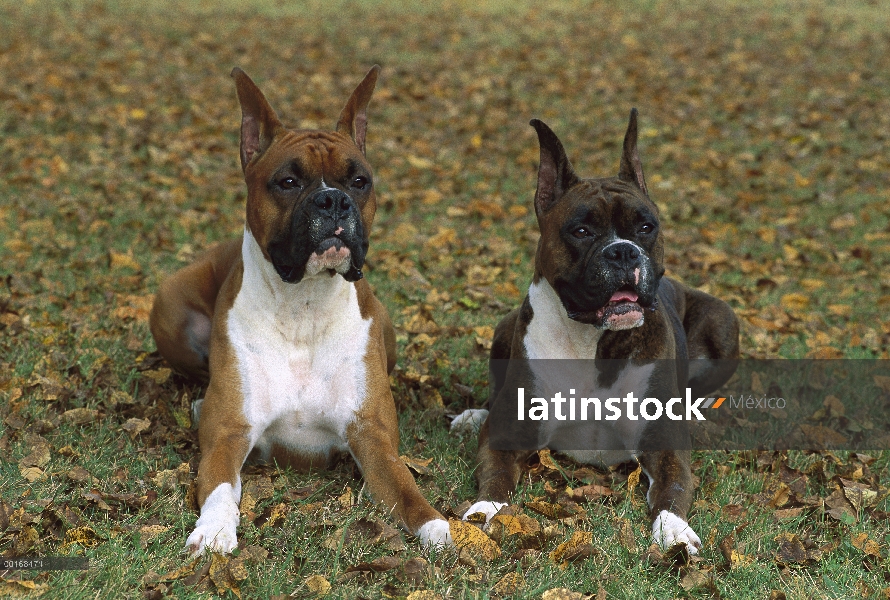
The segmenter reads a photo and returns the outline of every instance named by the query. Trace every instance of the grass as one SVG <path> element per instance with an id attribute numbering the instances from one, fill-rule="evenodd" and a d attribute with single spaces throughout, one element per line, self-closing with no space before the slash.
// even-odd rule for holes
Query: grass
<path id="1" fill-rule="evenodd" d="M 238 64 L 254 78 L 287 123 L 330 127 L 352 87 L 375 61 L 384 69 L 370 108 L 369 153 L 380 197 L 367 275 L 397 326 L 400 365 L 391 382 L 402 413 L 402 451 L 434 462 L 418 480 L 427 498 L 447 514 L 474 495 L 475 439 L 448 436 L 443 414 L 483 403 L 487 392 L 485 346 L 498 319 L 521 300 L 531 276 L 537 233 L 531 204 L 538 156 L 529 118 L 541 117 L 559 134 L 580 174 L 613 175 L 629 108 L 640 109 L 642 160 L 666 232 L 668 273 L 729 301 L 741 318 L 743 355 L 764 358 L 888 358 L 890 222 L 887 14 L 878 3 L 730 2 L 509 2 L 414 4 L 392 1 L 291 4 L 255 0 L 248 3 L 3 3 L 0 27 L 0 178 L 0 512 L 0 553 L 87 554 L 90 572 L 22 573 L 50 598 L 203 596 L 221 589 L 206 576 L 195 586 L 186 578 L 209 560 L 176 577 L 161 578 L 189 564 L 179 551 L 194 521 L 186 482 L 163 485 L 164 472 L 197 462 L 198 447 L 184 410 L 203 390 L 162 371 L 144 319 L 159 281 L 210 244 L 242 231 L 244 192 L 237 159 L 238 109 L 228 71 Z M 424 587 L 450 598 L 486 598 L 507 573 L 520 571 L 526 583 L 513 596 L 535 598 L 554 586 L 615 597 L 768 597 L 776 589 L 793 598 L 875 597 L 888 586 L 887 452 L 875 452 L 875 461 L 852 453 L 701 453 L 694 464 L 700 485 L 690 523 L 707 543 L 694 569 L 714 583 L 692 585 L 686 572 L 643 562 L 647 541 L 643 491 L 627 486 L 628 469 L 584 475 L 615 490 L 613 499 L 585 503 L 583 517 L 560 523 L 526 511 L 549 529 L 535 556 L 520 561 L 510 540 L 492 563 L 424 554 L 409 535 L 400 560 L 421 556 L 435 565 L 435 575 L 415 581 L 397 569 L 348 579 L 346 568 L 394 553 L 386 545 L 337 533 L 364 519 L 388 519 L 359 494 L 360 482 L 350 463 L 326 473 L 253 472 L 272 481 L 253 513 L 285 505 L 284 520 L 263 527 L 243 518 L 240 539 L 269 553 L 265 560 L 246 553 L 246 579 L 233 580 L 244 597 L 310 594 L 305 578 L 320 574 L 332 584 L 332 597 L 401 597 Z M 868 484 L 881 498 L 838 519 L 814 505 L 842 487 L 838 476 Z M 524 480 L 519 499 L 549 498 L 586 481 L 538 467 Z M 547 555 L 578 529 L 591 532 L 595 554 L 562 570 Z M 777 561 L 783 531 L 822 553 L 790 564 Z M 728 569 L 718 544 L 732 532 L 739 559 Z M 30 455 L 40 471 L 30 483 L 21 464 Z M 123 429 L 130 418 L 150 421 L 138 434 Z M 878 545 L 877 556 L 863 551 L 862 533 Z M 0 595 L 24 589 L 5 580 Z M 315 491 L 296 499 L 290 492 L 308 486 Z M 348 486 L 358 505 L 340 502 Z M 46 443 L 48 461 L 31 453 Z M 433 320 L 425 335 L 412 325 Z M 797 490 L 782 503 L 783 484 Z"/>

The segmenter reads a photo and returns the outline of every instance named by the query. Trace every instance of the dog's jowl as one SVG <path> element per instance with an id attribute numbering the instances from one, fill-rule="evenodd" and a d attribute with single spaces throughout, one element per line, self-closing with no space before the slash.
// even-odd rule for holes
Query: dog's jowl
<path id="1" fill-rule="evenodd" d="M 210 381 L 198 411 L 201 458 L 196 482 L 200 517 L 185 545 L 193 552 L 230 551 L 237 546 L 241 467 L 248 457 L 298 468 L 325 467 L 337 454 L 350 453 L 360 468 L 371 496 L 386 506 L 425 546 L 450 543 L 448 522 L 424 499 L 398 453 L 398 422 L 388 376 L 395 363 L 395 336 L 389 316 L 361 276 L 376 208 L 374 175 L 365 155 L 367 108 L 380 69 L 375 65 L 351 95 L 333 131 L 290 129 L 284 126 L 253 81 L 239 69 L 232 71 L 242 112 L 240 158 L 247 188 L 246 221 L 243 237 L 217 246 L 162 283 L 149 322 L 160 353 L 180 372 Z"/>
<path id="2" fill-rule="evenodd" d="M 690 466 L 689 431 L 678 410 L 651 420 L 658 407 L 649 397 L 680 400 L 687 387 L 702 395 L 728 381 L 738 356 L 738 322 L 730 307 L 717 298 L 664 277 L 664 243 L 656 205 L 650 200 L 637 147 L 637 123 L 634 109 L 625 137 L 618 176 L 601 178 L 580 178 L 574 171 L 558 138 L 544 122 L 532 120 L 540 144 L 540 163 L 534 205 L 540 231 L 533 280 L 522 305 L 507 315 L 497 326 L 491 352 L 489 410 L 467 411 L 453 422 L 453 430 L 481 423 L 477 467 L 478 499 L 466 515 L 482 511 L 489 519 L 508 502 L 520 479 L 522 467 L 535 450 L 546 447 L 562 450 L 577 460 L 606 466 L 637 459 L 650 482 L 647 498 L 651 510 L 653 539 L 665 547 L 684 542 L 695 553 L 702 542 L 686 521 L 694 491 Z M 579 423 L 575 410 L 602 411 L 604 405 L 638 411 L 637 401 L 647 399 L 648 416 L 602 417 Z M 548 421 L 543 399 L 538 413 L 527 411 L 526 398 L 564 385 Z M 586 400 L 577 407 L 573 395 L 586 385 Z M 505 383 L 518 377 L 526 388 Z"/>

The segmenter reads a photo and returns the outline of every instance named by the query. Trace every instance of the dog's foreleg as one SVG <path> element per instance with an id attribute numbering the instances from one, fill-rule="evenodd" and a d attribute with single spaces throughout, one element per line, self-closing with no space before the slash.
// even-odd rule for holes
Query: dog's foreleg
<path id="1" fill-rule="evenodd" d="M 647 452 L 640 456 L 640 463 L 650 482 L 647 499 L 653 519 L 652 532 L 654 541 L 666 549 L 678 543 L 685 543 L 691 555 L 697 553 L 701 546 L 701 540 L 686 520 L 693 499 L 694 487 L 688 450 L 665 450 L 653 452 Z"/>
<path id="2" fill-rule="evenodd" d="M 202 454 L 197 477 L 197 498 L 200 509 L 200 515 L 192 532 L 186 540 L 186 549 L 193 555 L 198 555 L 208 548 L 212 551 L 226 553 L 231 552 L 237 545 L 236 529 L 239 522 L 239 506 L 241 491 L 240 470 L 250 450 L 249 427 L 244 420 L 214 406 L 217 396 L 211 386 L 204 401 L 199 428 L 199 435 Z"/>

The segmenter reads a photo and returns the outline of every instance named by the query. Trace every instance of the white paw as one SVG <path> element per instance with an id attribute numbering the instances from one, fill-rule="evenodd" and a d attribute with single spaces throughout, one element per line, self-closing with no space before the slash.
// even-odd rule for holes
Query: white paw
<path id="1" fill-rule="evenodd" d="M 237 538 L 236 529 L 239 522 L 239 508 L 234 496 L 234 491 L 230 484 L 226 483 L 218 486 L 206 499 L 201 509 L 201 514 L 192 533 L 188 537 L 186 543 L 186 550 L 193 556 L 202 555 L 207 548 L 214 552 L 229 553 L 237 546 Z"/>
<path id="2" fill-rule="evenodd" d="M 680 543 L 686 543 L 689 554 L 697 554 L 698 551 L 702 544 L 699 537 L 684 519 L 666 510 L 662 510 L 653 522 L 652 530 L 653 540 L 664 549 L 668 549 L 675 544 Z"/>
<path id="3" fill-rule="evenodd" d="M 502 508 L 508 504 L 489 501 L 478 501 L 467 510 L 462 519 L 467 520 L 469 516 L 475 513 L 481 513 L 485 514 L 485 526 L 487 527 L 492 517 Z"/>
<path id="4" fill-rule="evenodd" d="M 452 545 L 453 541 L 450 532 L 450 527 L 448 521 L 441 519 L 433 519 L 421 526 L 416 535 L 420 539 L 421 545 L 425 548 L 440 548 Z"/>
<path id="5" fill-rule="evenodd" d="M 474 433 L 478 432 L 490 412 L 485 409 L 468 409 L 453 419 L 450 428 L 450 433 L 455 434 Z"/>

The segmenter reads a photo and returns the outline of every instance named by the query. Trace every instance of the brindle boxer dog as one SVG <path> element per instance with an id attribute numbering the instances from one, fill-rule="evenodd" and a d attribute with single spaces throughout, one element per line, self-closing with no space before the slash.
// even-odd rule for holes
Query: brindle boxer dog
<path id="1" fill-rule="evenodd" d="M 240 469 L 248 457 L 303 469 L 327 466 L 337 454 L 350 453 L 362 471 L 370 496 L 393 511 L 402 524 L 426 546 L 450 543 L 448 522 L 425 500 L 399 456 L 398 421 L 388 375 L 395 363 L 395 339 L 391 320 L 361 275 L 376 207 L 373 172 L 365 156 L 367 108 L 380 68 L 375 65 L 352 93 L 333 131 L 285 128 L 254 82 L 240 69 L 232 70 L 242 111 L 240 157 L 248 191 L 244 237 L 217 246 L 162 283 L 151 314 L 150 326 L 159 351 L 178 371 L 210 382 L 203 403 L 196 407 L 202 456 L 197 475 L 197 497 L 201 514 L 185 545 L 195 554 L 209 549 L 226 553 L 235 548 L 241 489 Z"/>
<path id="2" fill-rule="evenodd" d="M 578 178 L 557 136 L 542 121 L 532 120 L 540 145 L 540 164 L 534 204 L 541 235 L 536 254 L 534 277 L 525 301 L 498 324 L 491 351 L 492 386 L 488 410 L 465 411 L 451 426 L 456 431 L 481 423 L 478 456 L 478 500 L 465 515 L 482 512 L 488 521 L 509 500 L 518 483 L 523 466 L 537 447 L 571 446 L 565 436 L 578 434 L 551 422 L 516 421 L 517 388 L 504 385 L 505 375 L 499 361 L 512 359 L 539 370 L 527 382 L 545 376 L 548 367 L 537 359 L 589 359 L 584 370 L 595 372 L 603 364 L 595 390 L 603 398 L 636 389 L 641 398 L 681 396 L 687 386 L 699 394 L 716 389 L 732 376 L 738 355 L 738 322 L 731 308 L 721 300 L 663 276 L 663 239 L 656 205 L 650 200 L 638 152 L 636 111 L 632 109 L 617 177 Z M 611 424 L 593 422 L 584 424 L 588 448 L 566 453 L 581 461 L 609 466 L 635 458 L 651 482 L 647 498 L 651 510 L 653 539 L 664 547 L 683 542 L 695 554 L 702 542 L 686 521 L 694 493 L 686 422 L 637 419 Z M 495 448 L 492 439 L 498 436 L 498 446 L 537 442 L 536 448 Z"/>

